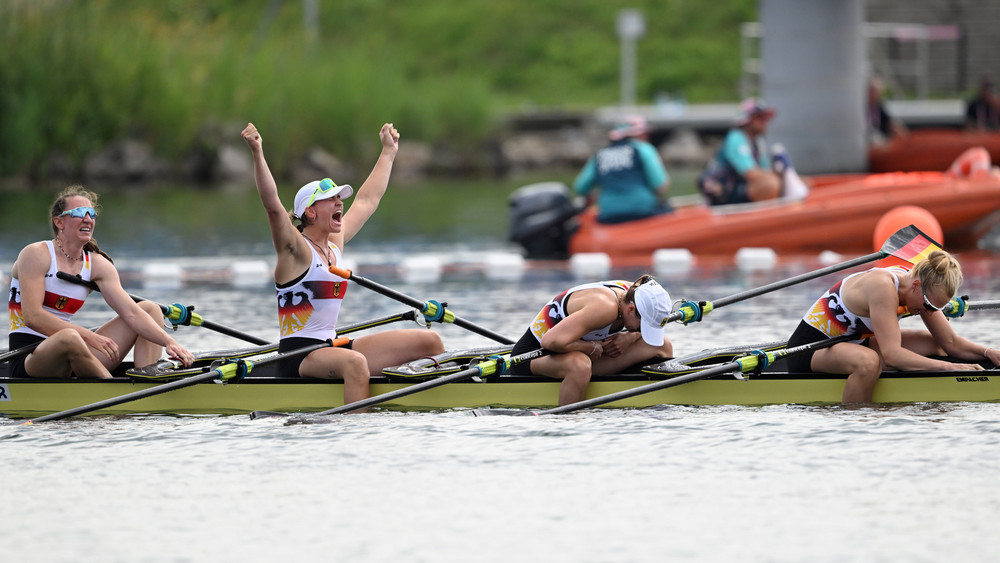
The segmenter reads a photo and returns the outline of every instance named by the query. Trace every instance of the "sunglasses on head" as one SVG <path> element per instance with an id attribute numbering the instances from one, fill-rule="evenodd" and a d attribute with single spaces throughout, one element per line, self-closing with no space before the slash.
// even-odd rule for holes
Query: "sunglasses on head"
<path id="1" fill-rule="evenodd" d="M 315 189 L 306 206 L 306 208 L 310 207 L 315 201 L 317 196 L 322 193 L 326 193 L 330 191 L 340 187 L 339 185 L 334 184 L 332 180 L 328 178 L 321 180 L 316 190 Z"/>
<path id="2" fill-rule="evenodd" d="M 64 211 L 57 216 L 60 217 L 68 215 L 72 217 L 79 218 L 83 218 L 89 213 L 92 219 L 97 217 L 97 213 L 93 207 L 78 207 Z"/>

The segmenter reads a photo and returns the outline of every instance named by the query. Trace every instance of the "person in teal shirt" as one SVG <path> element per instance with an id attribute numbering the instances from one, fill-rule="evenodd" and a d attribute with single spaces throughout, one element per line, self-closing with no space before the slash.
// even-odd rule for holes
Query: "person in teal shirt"
<path id="1" fill-rule="evenodd" d="M 776 111 L 761 100 L 750 98 L 741 103 L 741 110 L 734 127 L 728 133 L 719 151 L 698 180 L 698 187 L 710 205 L 718 205 L 750 202 L 778 198 L 782 191 L 782 179 L 772 168 L 772 163 L 763 136 Z"/>
<path id="2" fill-rule="evenodd" d="M 656 148 L 648 142 L 649 128 L 645 120 L 637 116 L 632 116 L 616 126 L 609 134 L 610 144 L 601 149 L 589 159 L 574 181 L 574 188 L 577 194 L 586 196 L 599 187 L 597 200 L 598 222 L 612 224 L 635 220 L 670 212 L 674 210 L 666 199 L 670 178 Z"/>

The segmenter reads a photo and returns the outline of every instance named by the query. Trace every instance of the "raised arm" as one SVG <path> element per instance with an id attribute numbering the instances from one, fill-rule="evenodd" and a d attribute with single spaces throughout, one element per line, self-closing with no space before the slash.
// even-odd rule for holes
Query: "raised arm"
<path id="1" fill-rule="evenodd" d="M 335 244 L 341 247 L 355 236 L 378 207 L 380 200 L 386 191 L 394 160 L 398 149 L 399 133 L 391 123 L 385 123 L 380 130 L 380 138 L 382 145 L 382 151 L 373 169 L 354 197 L 354 201 L 344 216 L 342 233 L 332 235 Z"/>
<path id="2" fill-rule="evenodd" d="M 255 179 L 258 193 L 264 207 L 268 220 L 274 246 L 279 256 L 289 249 L 294 248 L 300 241 L 301 237 L 292 223 L 279 197 L 277 187 L 263 154 L 262 139 L 256 128 L 252 123 L 248 123 L 241 135 L 249 147 L 253 158 Z"/>

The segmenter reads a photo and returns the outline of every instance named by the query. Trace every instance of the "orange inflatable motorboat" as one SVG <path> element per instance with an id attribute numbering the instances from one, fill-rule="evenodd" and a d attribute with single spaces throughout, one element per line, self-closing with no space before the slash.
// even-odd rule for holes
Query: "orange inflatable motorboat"
<path id="1" fill-rule="evenodd" d="M 861 175 L 816 176 L 811 179 L 811 189 L 804 199 L 793 201 L 774 200 L 752 203 L 710 207 L 701 204 L 677 206 L 675 213 L 614 225 L 597 223 L 595 208 L 586 209 L 577 216 L 573 216 L 569 188 L 559 182 L 522 187 L 537 198 L 543 194 L 549 199 L 543 206 L 549 214 L 548 221 L 528 212 L 525 193 L 515 193 L 511 200 L 511 239 L 522 244 L 531 258 L 557 258 L 584 252 L 604 252 L 618 265 L 649 263 L 653 252 L 662 248 L 685 248 L 696 254 L 731 254 L 743 247 L 768 247 L 780 252 L 817 252 L 828 250 L 844 253 L 871 253 L 876 226 L 884 215 L 905 206 L 917 206 L 930 212 L 940 225 L 947 248 L 957 250 L 974 246 L 977 240 L 1000 221 L 1000 174 L 988 170 L 962 178 L 946 172 L 919 172 Z"/>
<path id="2" fill-rule="evenodd" d="M 985 148 L 991 156 L 993 162 L 1000 162 L 1000 132 L 983 132 L 946 129 L 911 130 L 908 136 L 895 138 L 884 145 L 874 146 L 869 149 L 869 170 L 874 173 L 905 171 L 939 171 L 944 170 L 967 149 L 978 146 Z"/>

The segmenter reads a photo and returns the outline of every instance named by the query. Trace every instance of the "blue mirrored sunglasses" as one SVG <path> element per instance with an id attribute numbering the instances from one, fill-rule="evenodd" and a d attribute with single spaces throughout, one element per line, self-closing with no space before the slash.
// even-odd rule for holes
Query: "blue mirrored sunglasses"
<path id="1" fill-rule="evenodd" d="M 97 213 L 93 207 L 75 207 L 77 208 L 70 209 L 63 212 L 58 215 L 60 217 L 68 215 L 72 217 L 79 218 L 84 218 L 86 214 L 91 214 L 91 218 L 97 218 Z"/>
<path id="2" fill-rule="evenodd" d="M 328 192 L 336 188 L 341 187 L 335 184 L 329 177 L 320 181 L 319 186 L 315 189 L 306 206 L 306 208 L 310 207 L 314 203 L 316 199 L 317 195 Z"/>

